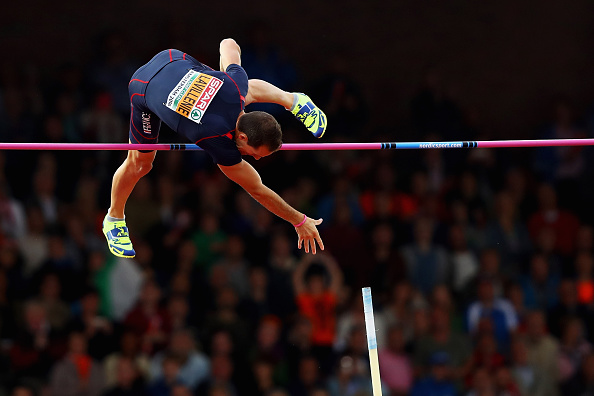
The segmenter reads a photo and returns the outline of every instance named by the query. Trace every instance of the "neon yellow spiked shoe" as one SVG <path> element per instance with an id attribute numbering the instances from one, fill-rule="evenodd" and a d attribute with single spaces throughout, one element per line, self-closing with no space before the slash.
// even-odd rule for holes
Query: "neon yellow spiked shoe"
<path id="1" fill-rule="evenodd" d="M 125 220 L 112 221 L 108 221 L 107 216 L 106 216 L 103 222 L 103 229 L 102 229 L 107 241 L 109 249 L 115 256 L 127 258 L 131 258 L 135 257 L 135 251 L 133 248 L 129 235 Z"/>
<path id="2" fill-rule="evenodd" d="M 290 111 L 298 120 L 302 122 L 305 126 L 316 138 L 320 138 L 324 135 L 327 125 L 326 116 L 321 109 L 318 108 L 311 100 L 308 96 L 302 93 L 294 93 L 296 101 Z"/>

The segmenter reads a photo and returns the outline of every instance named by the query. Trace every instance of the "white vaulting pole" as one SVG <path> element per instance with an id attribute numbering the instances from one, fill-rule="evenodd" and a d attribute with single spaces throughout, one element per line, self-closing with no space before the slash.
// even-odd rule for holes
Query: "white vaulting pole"
<path id="1" fill-rule="evenodd" d="M 371 291 L 370 287 L 362 288 L 362 295 L 363 299 L 365 320 L 369 354 L 372 384 L 373 390 L 373 396 L 382 396 L 381 383 L 380 377 L 377 344 L 372 299 Z"/>

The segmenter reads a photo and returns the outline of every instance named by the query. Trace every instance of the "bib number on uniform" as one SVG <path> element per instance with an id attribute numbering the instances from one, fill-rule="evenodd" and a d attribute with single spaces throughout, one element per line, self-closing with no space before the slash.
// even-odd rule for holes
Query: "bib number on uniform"
<path id="1" fill-rule="evenodd" d="M 199 124 L 211 102 L 223 83 L 220 79 L 206 74 L 190 70 L 180 81 L 170 93 L 165 104 L 168 108 L 193 121 Z"/>

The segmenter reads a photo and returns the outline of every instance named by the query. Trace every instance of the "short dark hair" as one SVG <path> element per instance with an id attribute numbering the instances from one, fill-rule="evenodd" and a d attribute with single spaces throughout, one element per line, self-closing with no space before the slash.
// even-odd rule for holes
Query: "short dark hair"
<path id="1" fill-rule="evenodd" d="M 245 133 L 248 139 L 248 144 L 256 149 L 264 145 L 271 151 L 273 152 L 279 149 L 282 144 L 282 133 L 280 125 L 273 116 L 265 112 L 259 111 L 253 111 L 240 116 L 237 127 L 237 131 Z"/>

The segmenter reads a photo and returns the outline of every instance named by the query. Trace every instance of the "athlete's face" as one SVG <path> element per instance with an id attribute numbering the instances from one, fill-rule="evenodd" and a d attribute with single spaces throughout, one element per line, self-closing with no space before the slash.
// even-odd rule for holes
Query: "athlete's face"
<path id="1" fill-rule="evenodd" d="M 248 155 L 253 157 L 257 160 L 263 157 L 270 155 L 272 152 L 264 145 L 257 148 L 253 147 L 254 146 L 249 145 L 247 136 L 242 132 L 238 132 L 235 141 L 236 145 L 238 149 L 242 155 Z"/>
<path id="2" fill-rule="evenodd" d="M 242 155 L 247 155 L 251 156 L 257 160 L 258 160 L 263 157 L 265 157 L 273 153 L 265 146 L 261 146 L 257 148 L 252 147 L 248 144 L 245 144 L 241 146 L 238 145 L 238 149 Z"/>

